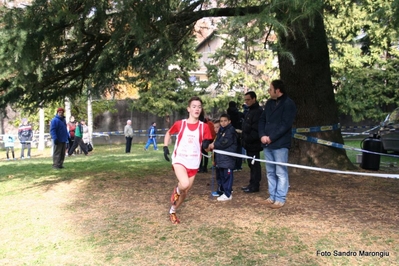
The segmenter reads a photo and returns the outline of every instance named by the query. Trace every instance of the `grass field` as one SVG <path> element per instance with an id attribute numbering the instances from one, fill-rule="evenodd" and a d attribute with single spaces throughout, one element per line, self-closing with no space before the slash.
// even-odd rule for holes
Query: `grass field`
<path id="1" fill-rule="evenodd" d="M 386 156 L 382 155 L 380 155 L 380 164 L 383 166 L 391 165 L 398 166 L 399 161 L 399 157 L 394 157 L 392 153 L 388 153 Z M 356 139 L 354 140 L 349 139 L 345 139 L 345 145 L 355 148 L 362 149 L 361 140 Z M 356 164 L 356 155 L 361 154 L 363 153 L 358 151 L 347 150 L 347 154 L 349 158 L 352 162 Z M 399 156 L 399 155 L 395 155 L 398 156 Z"/>
<path id="2" fill-rule="evenodd" d="M 290 174 L 291 186 L 286 207 L 279 210 L 268 209 L 264 204 L 267 194 L 267 185 L 263 179 L 260 193 L 249 195 L 241 192 L 239 187 L 248 183 L 249 170 L 244 164 L 244 171 L 235 173 L 234 196 L 231 202 L 217 202 L 209 195 L 212 187 L 212 172 L 197 175 L 193 190 L 179 211 L 181 225 L 173 225 L 168 221 L 169 197 L 176 180 L 169 163 L 164 160 L 161 151 L 143 151 L 143 145 L 134 145 L 132 154 L 125 154 L 123 146 L 97 146 L 90 156 L 79 155 L 66 158 L 64 170 L 52 170 L 52 161 L 48 150 L 41 154 L 34 149 L 30 160 L 5 161 L 3 156 L 0 162 L 0 265 L 399 265 L 399 235 L 398 224 L 399 180 L 383 179 L 371 177 L 356 177 L 301 171 Z"/>

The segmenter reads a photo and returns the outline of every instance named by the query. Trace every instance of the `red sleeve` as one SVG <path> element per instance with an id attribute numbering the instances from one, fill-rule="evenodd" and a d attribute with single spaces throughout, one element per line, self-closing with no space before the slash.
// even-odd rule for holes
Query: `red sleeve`
<path id="1" fill-rule="evenodd" d="M 206 140 L 213 140 L 214 138 L 213 139 L 212 134 L 208 124 L 206 123 L 204 123 L 204 132 L 203 139 Z"/>
<path id="2" fill-rule="evenodd" d="M 212 136 L 212 140 L 215 139 L 216 135 L 216 132 L 215 131 L 213 121 L 212 123 L 209 119 L 207 122 L 207 123 L 210 130 Z"/>
<path id="3" fill-rule="evenodd" d="M 169 130 L 169 132 L 171 135 L 176 134 L 180 131 L 181 126 L 182 122 L 182 120 L 179 120 L 175 122 Z"/>

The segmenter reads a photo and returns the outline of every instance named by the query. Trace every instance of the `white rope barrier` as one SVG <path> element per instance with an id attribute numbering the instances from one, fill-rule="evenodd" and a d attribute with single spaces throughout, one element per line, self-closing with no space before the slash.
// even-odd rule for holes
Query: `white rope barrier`
<path id="1" fill-rule="evenodd" d="M 399 174 L 390 174 L 370 173 L 360 172 L 346 171 L 336 170 L 316 167 L 306 166 L 296 164 L 292 164 L 279 162 L 270 161 L 258 159 L 241 154 L 233 153 L 215 149 L 213 152 L 230 156 L 246 159 L 252 160 L 252 164 L 256 161 L 273 164 L 280 165 L 297 168 L 315 171 L 326 172 L 330 173 L 343 174 L 350 175 L 369 176 L 386 178 L 399 179 Z"/>

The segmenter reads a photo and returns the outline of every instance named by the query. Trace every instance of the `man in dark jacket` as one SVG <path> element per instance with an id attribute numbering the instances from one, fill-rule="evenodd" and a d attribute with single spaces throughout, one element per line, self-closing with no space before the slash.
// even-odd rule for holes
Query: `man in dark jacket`
<path id="1" fill-rule="evenodd" d="M 294 102 L 287 95 L 284 83 L 280 80 L 275 80 L 271 82 L 269 90 L 270 98 L 267 102 L 259 122 L 259 136 L 261 140 L 266 161 L 288 163 L 288 153 L 291 146 L 292 136 L 292 127 L 296 114 L 296 107 Z M 288 172 L 287 166 L 279 165 L 268 163 L 266 169 L 268 182 L 269 198 L 265 201 L 274 209 L 281 208 L 285 203 L 289 187 Z"/>
<path id="2" fill-rule="evenodd" d="M 63 163 L 65 158 L 66 148 L 66 144 L 68 140 L 68 133 L 65 119 L 64 114 L 64 109 L 60 107 L 57 109 L 57 113 L 55 117 L 51 120 L 50 129 L 50 134 L 53 141 L 53 169 L 59 169 L 64 168 Z"/>
<path id="3" fill-rule="evenodd" d="M 249 109 L 249 110 L 244 119 L 242 127 L 242 136 L 243 146 L 246 150 L 247 156 L 251 157 L 255 157 L 256 159 L 260 159 L 260 151 L 262 151 L 261 141 L 260 140 L 258 130 L 258 125 L 259 119 L 263 110 L 258 103 L 256 93 L 252 91 L 250 91 L 245 94 L 244 98 L 245 102 Z M 255 161 L 252 165 L 252 160 L 248 159 L 247 162 L 250 169 L 250 178 L 249 185 L 241 188 L 244 192 L 249 193 L 259 192 L 259 188 L 261 179 L 261 166 L 259 161 Z"/>

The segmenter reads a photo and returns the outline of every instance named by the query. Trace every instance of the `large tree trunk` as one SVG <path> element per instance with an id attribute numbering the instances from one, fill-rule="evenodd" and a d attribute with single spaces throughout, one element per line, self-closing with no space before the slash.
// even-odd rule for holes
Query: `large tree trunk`
<path id="1" fill-rule="evenodd" d="M 322 16 L 317 14 L 313 24 L 308 20 L 303 20 L 299 23 L 291 26 L 293 31 L 290 31 L 288 37 L 282 34 L 278 34 L 283 49 L 292 53 L 295 63 L 290 58 L 279 55 L 279 61 L 281 78 L 285 83 L 289 91 L 288 95 L 295 101 L 298 111 L 294 125 L 295 128 L 331 125 L 339 123 L 337 108 L 335 101 L 331 79 L 329 56 L 326 35 Z M 346 156 L 346 151 L 344 150 L 295 139 L 293 148 L 290 157 L 291 162 L 305 165 L 341 169 L 353 169 L 353 165 Z M 340 130 L 331 131 L 316 133 L 304 133 L 304 134 L 322 139 L 340 143 L 344 143 Z"/>

